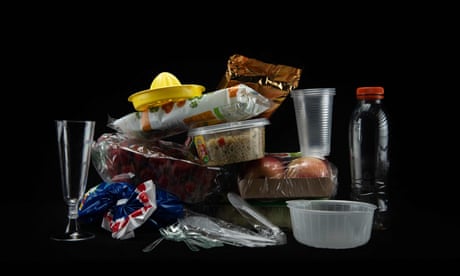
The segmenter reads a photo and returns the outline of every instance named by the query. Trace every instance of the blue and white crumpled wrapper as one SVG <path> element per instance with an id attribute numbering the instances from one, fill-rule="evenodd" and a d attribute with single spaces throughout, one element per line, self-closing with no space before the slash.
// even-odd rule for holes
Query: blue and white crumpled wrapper
<path id="1" fill-rule="evenodd" d="M 149 180 L 137 185 L 134 185 L 122 182 L 108 183 L 104 182 L 92 188 L 86 192 L 79 206 L 79 218 L 87 222 L 92 222 L 102 218 L 102 228 L 112 232 L 112 237 L 116 239 L 126 239 L 133 238 L 135 234 L 134 230 L 148 222 L 158 228 L 170 223 L 183 216 L 183 207 L 180 201 L 174 196 L 164 191 L 157 189 L 152 180 Z"/>

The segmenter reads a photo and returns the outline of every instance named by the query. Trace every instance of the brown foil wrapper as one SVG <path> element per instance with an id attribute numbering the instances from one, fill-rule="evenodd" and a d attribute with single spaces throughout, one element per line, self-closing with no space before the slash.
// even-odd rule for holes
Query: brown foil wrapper
<path id="1" fill-rule="evenodd" d="M 266 63 L 261 61 L 238 54 L 235 54 L 229 57 L 227 65 L 227 69 L 224 76 L 218 85 L 218 89 L 229 87 L 241 83 L 245 84 L 258 92 L 267 98 L 273 101 L 273 106 L 258 116 L 259 117 L 269 118 L 273 113 L 285 99 L 289 95 L 290 91 L 298 87 L 302 71 L 301 69 L 285 65 L 278 65 Z"/>

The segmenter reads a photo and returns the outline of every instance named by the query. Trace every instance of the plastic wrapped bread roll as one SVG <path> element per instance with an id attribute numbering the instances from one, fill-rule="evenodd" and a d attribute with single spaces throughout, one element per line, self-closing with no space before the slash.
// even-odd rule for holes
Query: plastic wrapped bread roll
<path id="1" fill-rule="evenodd" d="M 191 127 L 210 125 L 219 123 L 239 121 L 249 119 L 258 115 L 269 109 L 273 105 L 272 101 L 250 87 L 244 84 L 238 84 L 233 86 L 204 94 L 202 96 L 190 98 L 186 100 L 175 102 L 171 102 L 140 112 L 133 112 L 111 122 L 110 121 L 108 126 L 130 137 L 143 138 L 160 138 L 175 135 L 186 131 Z"/>

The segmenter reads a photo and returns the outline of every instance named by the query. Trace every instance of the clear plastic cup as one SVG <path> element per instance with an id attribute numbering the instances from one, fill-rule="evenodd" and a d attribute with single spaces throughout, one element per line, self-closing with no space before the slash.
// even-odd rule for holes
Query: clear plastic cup
<path id="1" fill-rule="evenodd" d="M 335 88 L 311 88 L 309 89 L 297 89 L 291 91 L 291 97 L 293 98 L 300 148 L 300 150 L 303 156 L 313 156 L 321 158 L 330 155 L 331 128 L 332 124 L 332 118 L 333 100 L 335 93 Z"/>

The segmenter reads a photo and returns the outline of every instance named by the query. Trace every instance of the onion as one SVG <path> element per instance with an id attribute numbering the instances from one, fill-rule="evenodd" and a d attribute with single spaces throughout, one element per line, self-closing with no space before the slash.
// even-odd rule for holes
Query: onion
<path id="1" fill-rule="evenodd" d="M 270 156 L 264 156 L 263 158 L 254 160 L 248 162 L 244 176 L 244 178 L 248 179 L 255 178 L 261 178 L 265 177 L 272 178 L 282 178 L 285 169 L 283 163 L 277 158 Z"/>
<path id="2" fill-rule="evenodd" d="M 311 178 L 328 177 L 330 176 L 329 167 L 326 161 L 315 157 L 300 157 L 295 159 L 294 159 L 288 164 L 286 174 L 288 178 Z"/>

